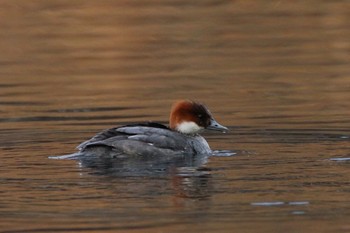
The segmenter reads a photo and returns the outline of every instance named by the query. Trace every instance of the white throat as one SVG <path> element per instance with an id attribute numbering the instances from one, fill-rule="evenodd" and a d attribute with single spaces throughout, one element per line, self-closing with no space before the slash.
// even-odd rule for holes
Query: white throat
<path id="1" fill-rule="evenodd" d="M 199 126 L 194 122 L 190 121 L 191 122 L 183 122 L 177 125 L 176 130 L 182 133 L 189 134 L 193 134 L 197 133 L 204 128 Z"/>

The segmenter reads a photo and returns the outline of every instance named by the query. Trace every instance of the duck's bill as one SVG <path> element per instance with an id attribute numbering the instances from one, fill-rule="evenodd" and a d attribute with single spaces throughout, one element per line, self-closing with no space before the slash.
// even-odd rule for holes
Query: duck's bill
<path id="1" fill-rule="evenodd" d="M 210 124 L 207 128 L 209 130 L 224 131 L 222 132 L 228 131 L 228 128 L 224 126 L 219 124 L 218 122 L 213 119 L 211 119 Z"/>

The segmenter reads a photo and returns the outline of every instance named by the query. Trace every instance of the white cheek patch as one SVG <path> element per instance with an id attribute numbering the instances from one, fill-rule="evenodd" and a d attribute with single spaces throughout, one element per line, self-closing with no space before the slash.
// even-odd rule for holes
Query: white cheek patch
<path id="1" fill-rule="evenodd" d="M 199 126 L 194 122 L 183 122 L 179 124 L 178 124 L 176 128 L 177 130 L 178 131 L 182 133 L 189 134 L 193 134 L 198 132 L 204 128 Z"/>

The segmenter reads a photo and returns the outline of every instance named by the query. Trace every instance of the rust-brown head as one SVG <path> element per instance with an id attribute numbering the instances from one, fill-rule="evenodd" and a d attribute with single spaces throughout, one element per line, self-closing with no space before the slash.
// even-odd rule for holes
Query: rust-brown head
<path id="1" fill-rule="evenodd" d="M 173 104 L 170 115 L 170 128 L 179 132 L 187 134 L 197 134 L 200 130 L 205 129 L 223 131 L 229 130 L 227 128 L 221 125 L 217 122 L 215 120 L 206 106 L 200 103 L 188 100 L 182 100 Z"/>

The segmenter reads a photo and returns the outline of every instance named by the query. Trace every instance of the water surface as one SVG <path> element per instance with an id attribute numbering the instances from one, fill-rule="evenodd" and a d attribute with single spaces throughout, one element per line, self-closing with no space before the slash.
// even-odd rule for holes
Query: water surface
<path id="1" fill-rule="evenodd" d="M 0 32 L 0 155 L 0 228 L 2 232 L 268 232 L 348 232 L 350 228 L 350 177 L 349 173 L 350 113 L 350 6 L 348 1 L 312 1 L 302 2 L 274 1 L 112 1 L 31 1 L 15 0 L 0 2 L 1 27 Z M 184 98 L 193 99 L 206 103 L 218 121 L 231 129 L 228 133 L 207 132 L 203 134 L 217 154 L 197 161 L 168 162 L 155 167 L 152 163 L 131 164 L 127 169 L 111 167 L 110 163 L 89 164 L 66 160 L 49 160 L 48 156 L 73 153 L 76 145 L 103 129 L 117 125 L 150 120 L 167 123 L 171 102 Z M 228 156 L 223 150 L 234 152 L 234 156 Z"/>

